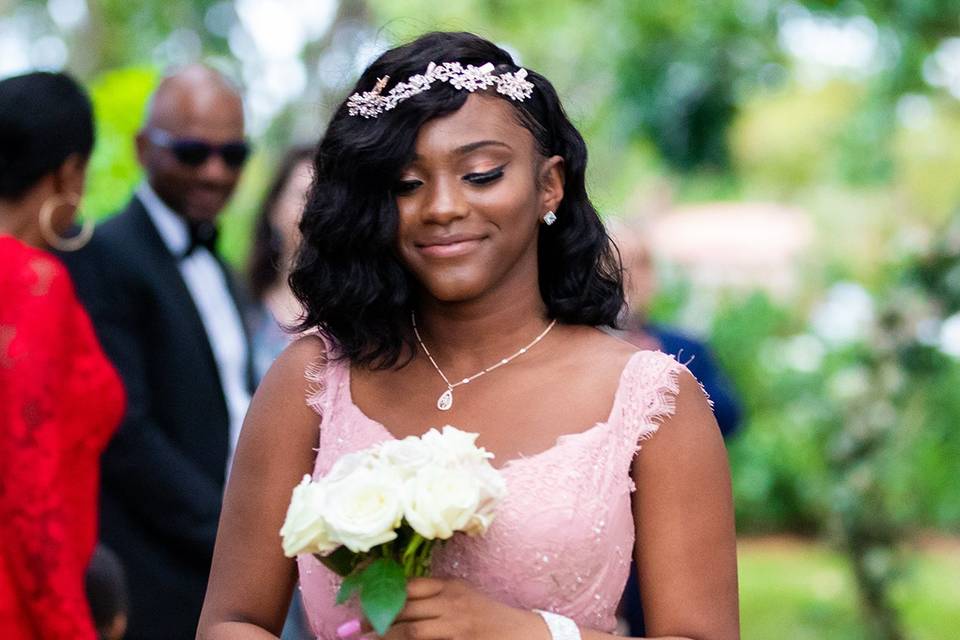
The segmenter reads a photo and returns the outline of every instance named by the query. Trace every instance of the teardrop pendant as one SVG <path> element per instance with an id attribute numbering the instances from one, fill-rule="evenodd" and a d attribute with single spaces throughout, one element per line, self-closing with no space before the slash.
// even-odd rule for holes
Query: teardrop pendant
<path id="1" fill-rule="evenodd" d="M 437 408 L 442 411 L 447 411 L 451 409 L 453 402 L 453 389 L 449 387 L 446 391 L 441 394 L 437 401 Z"/>

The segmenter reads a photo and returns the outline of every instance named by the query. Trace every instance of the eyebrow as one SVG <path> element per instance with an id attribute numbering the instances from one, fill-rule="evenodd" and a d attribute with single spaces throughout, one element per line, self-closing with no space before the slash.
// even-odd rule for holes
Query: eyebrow
<path id="1" fill-rule="evenodd" d="M 454 152 L 459 155 L 465 155 L 485 146 L 500 146 L 509 149 L 513 149 L 507 143 L 496 140 L 482 140 L 461 146 L 455 149 Z"/>
<path id="2" fill-rule="evenodd" d="M 501 141 L 489 139 L 490 140 L 481 140 L 463 145 L 453 150 L 453 154 L 462 156 L 470 153 L 478 149 L 488 146 L 497 146 L 512 150 L 512 147 L 508 144 Z M 421 158 L 418 154 L 414 154 L 413 159 L 415 161 Z"/>

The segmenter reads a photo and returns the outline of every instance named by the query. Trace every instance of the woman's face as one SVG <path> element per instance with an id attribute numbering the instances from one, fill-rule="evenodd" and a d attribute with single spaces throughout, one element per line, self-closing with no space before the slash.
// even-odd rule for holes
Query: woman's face
<path id="1" fill-rule="evenodd" d="M 397 249 L 401 258 L 429 295 L 446 302 L 473 300 L 508 282 L 537 282 L 537 236 L 542 215 L 557 208 L 563 196 L 561 157 L 545 159 L 536 153 L 532 134 L 516 122 L 513 108 L 504 99 L 472 94 L 457 112 L 426 122 L 418 133 L 413 161 L 402 172 L 395 192 L 399 216 Z"/>

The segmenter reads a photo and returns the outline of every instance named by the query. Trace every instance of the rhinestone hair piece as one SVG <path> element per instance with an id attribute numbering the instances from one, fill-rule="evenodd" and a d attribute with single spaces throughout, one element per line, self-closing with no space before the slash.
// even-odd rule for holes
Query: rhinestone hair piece
<path id="1" fill-rule="evenodd" d="M 457 62 L 446 62 L 438 64 L 431 61 L 424 74 L 413 75 L 405 82 L 398 83 L 384 96 L 382 92 L 389 80 L 389 75 L 379 79 L 371 91 L 352 94 L 347 101 L 349 116 L 361 116 L 365 118 L 375 118 L 387 111 L 391 110 L 406 99 L 430 89 L 434 82 L 445 82 L 457 89 L 472 92 L 489 88 L 495 86 L 497 92 L 515 101 L 522 102 L 531 96 L 534 85 L 526 79 L 528 73 L 526 69 L 520 68 L 517 72 L 494 73 L 495 67 L 493 63 L 487 63 L 479 67 L 469 64 L 465 67 Z"/>

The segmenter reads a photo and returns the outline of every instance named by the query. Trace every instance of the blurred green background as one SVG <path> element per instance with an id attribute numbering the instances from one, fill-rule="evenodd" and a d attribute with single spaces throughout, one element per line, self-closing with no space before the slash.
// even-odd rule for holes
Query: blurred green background
<path id="1" fill-rule="evenodd" d="M 66 68 L 83 80 L 94 96 L 99 131 L 84 211 L 101 218 L 122 206 L 139 177 L 131 146 L 147 97 L 167 67 L 202 59 L 231 75 L 243 88 L 255 152 L 224 222 L 223 251 L 242 268 L 253 218 L 280 153 L 291 143 L 313 142 L 366 63 L 386 48 L 432 29 L 472 30 L 495 41 L 553 81 L 592 151 L 588 186 L 603 216 L 643 227 L 660 268 L 661 288 L 651 315 L 706 338 L 732 376 L 747 410 L 746 424 L 729 444 L 741 538 L 741 586 L 744 638 L 960 638 L 960 190 L 960 5 L 954 0 L 711 0 L 477 1 L 454 0 L 0 0 L 0 77 L 35 68 Z"/>

